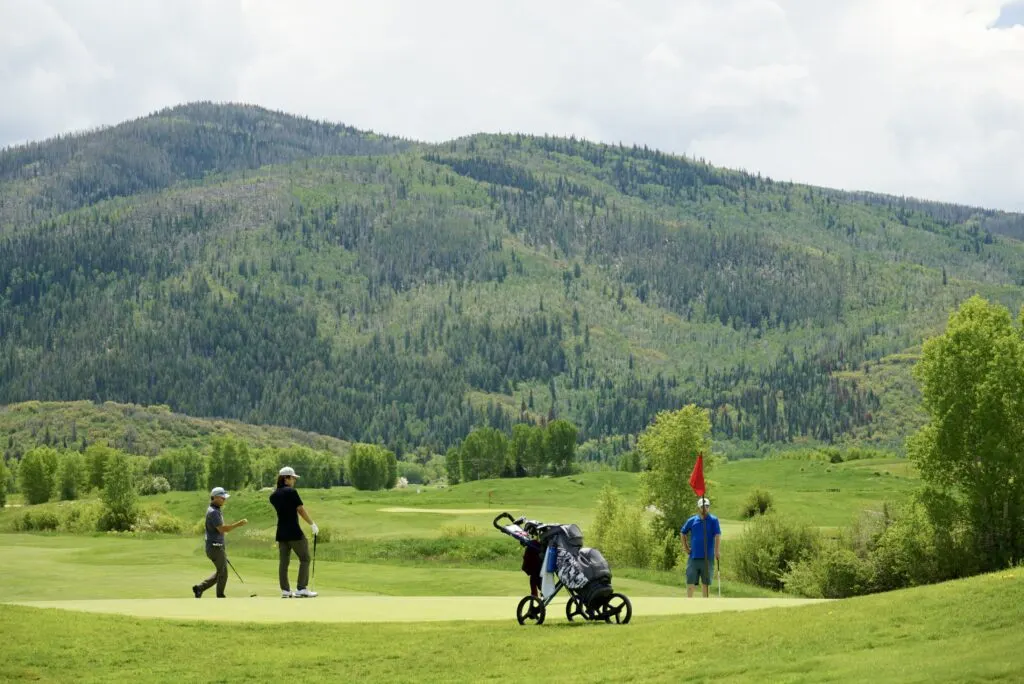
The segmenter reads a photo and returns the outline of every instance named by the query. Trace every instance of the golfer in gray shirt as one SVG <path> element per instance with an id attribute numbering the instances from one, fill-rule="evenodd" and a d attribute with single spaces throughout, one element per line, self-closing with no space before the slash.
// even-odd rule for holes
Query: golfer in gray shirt
<path id="1" fill-rule="evenodd" d="M 210 494 L 211 502 L 206 514 L 205 527 L 205 551 L 207 556 L 214 565 L 215 569 L 214 573 L 200 583 L 191 588 L 196 599 L 201 598 L 204 591 L 216 584 L 216 597 L 225 598 L 225 589 L 228 577 L 228 569 L 224 534 L 236 528 L 247 524 L 247 519 L 243 519 L 231 524 L 225 524 L 221 508 L 230 495 L 223 487 L 215 487 Z"/>

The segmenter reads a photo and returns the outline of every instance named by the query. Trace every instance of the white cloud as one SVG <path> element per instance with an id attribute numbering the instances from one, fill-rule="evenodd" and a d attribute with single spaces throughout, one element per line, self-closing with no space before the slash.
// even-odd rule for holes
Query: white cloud
<path id="1" fill-rule="evenodd" d="M 143 0 L 0 0 L 0 145 L 44 137 L 75 128 L 112 123 L 179 102 L 198 99 L 237 100 L 434 142 L 479 131 L 574 134 L 601 141 L 643 144 L 785 179 L 1024 210 L 1024 26 L 994 29 L 1008 14 L 1003 0 L 601 0 L 553 3 L 536 0 L 378 0 L 374 2 Z"/>

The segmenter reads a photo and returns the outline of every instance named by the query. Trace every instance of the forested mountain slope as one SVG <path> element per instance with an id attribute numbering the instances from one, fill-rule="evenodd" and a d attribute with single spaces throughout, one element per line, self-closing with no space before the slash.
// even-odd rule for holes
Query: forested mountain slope
<path id="1" fill-rule="evenodd" d="M 652 151 L 556 138 L 478 135 L 439 145 L 416 144 L 248 107 L 200 104 L 174 108 L 122 126 L 0 152 L 0 402 L 84 399 L 165 405 L 185 414 L 285 425 L 356 441 L 383 441 L 399 450 L 422 444 L 442 451 L 480 423 L 506 427 L 519 419 L 569 418 L 585 438 L 638 433 L 659 410 L 694 401 L 713 409 L 715 438 L 741 443 L 850 438 L 896 444 L 903 438 L 879 414 L 907 412 L 905 390 L 895 394 L 899 406 L 886 407 L 885 384 L 871 379 L 872 363 L 913 346 L 940 328 L 952 307 L 975 291 L 1019 308 L 1024 271 L 1022 216 L 789 184 Z"/>

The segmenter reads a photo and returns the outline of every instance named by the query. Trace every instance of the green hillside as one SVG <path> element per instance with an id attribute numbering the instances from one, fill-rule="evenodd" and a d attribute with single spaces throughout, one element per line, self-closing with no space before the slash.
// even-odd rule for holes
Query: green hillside
<path id="1" fill-rule="evenodd" d="M 439 145 L 421 145 L 243 106 L 196 104 L 169 109 L 119 127 L 0 151 L 0 403 L 65 400 L 165 405 L 177 413 L 293 427 L 353 441 L 382 441 L 401 451 L 421 444 L 442 452 L 479 423 L 505 427 L 518 419 L 569 418 L 586 438 L 638 433 L 659 410 L 693 402 L 711 408 L 715 438 L 739 452 L 766 442 L 859 440 L 894 447 L 920 419 L 908 365 L 890 362 L 938 330 L 957 303 L 976 292 L 1018 308 L 1024 288 L 1023 216 L 783 183 L 649 150 L 546 137 L 476 135 Z"/>
<path id="2" fill-rule="evenodd" d="M 284 427 L 251 425 L 232 420 L 202 419 L 175 413 L 165 406 L 141 406 L 111 402 L 96 404 L 88 401 L 66 402 L 30 402 L 0 406 L 0 432 L 5 441 L 0 447 L 5 454 L 22 454 L 38 444 L 77 449 L 102 441 L 113 447 L 129 453 L 154 456 L 162 450 L 191 447 L 208 452 L 214 439 L 231 435 L 255 447 L 285 448 L 298 445 L 342 455 L 348 452 L 349 444 L 336 438 Z"/>

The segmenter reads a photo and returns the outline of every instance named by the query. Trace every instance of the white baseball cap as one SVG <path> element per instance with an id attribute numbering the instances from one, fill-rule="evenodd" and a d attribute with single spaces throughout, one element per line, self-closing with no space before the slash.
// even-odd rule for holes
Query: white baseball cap
<path id="1" fill-rule="evenodd" d="M 710 500 L 705 497 L 700 497 L 697 502 L 697 506 L 700 508 L 706 507 L 710 507 Z"/>
<path id="2" fill-rule="evenodd" d="M 298 479 L 300 477 L 291 466 L 286 466 L 281 468 L 279 472 L 279 476 L 286 477 L 294 477 Z"/>
<path id="3" fill-rule="evenodd" d="M 230 497 L 229 493 L 222 487 L 216 487 L 211 490 L 210 494 L 211 498 L 216 497 L 222 497 L 226 499 Z"/>

